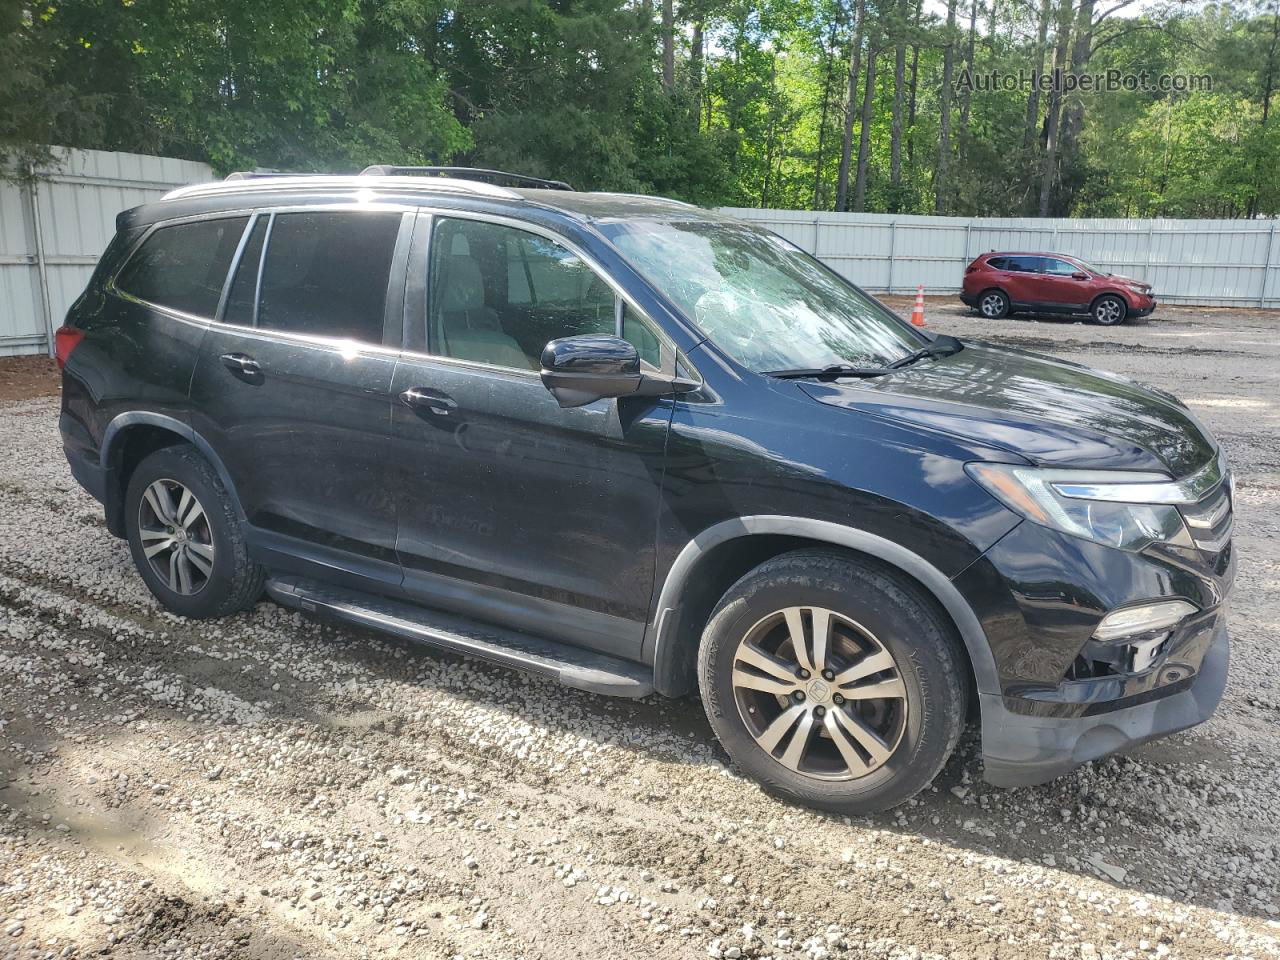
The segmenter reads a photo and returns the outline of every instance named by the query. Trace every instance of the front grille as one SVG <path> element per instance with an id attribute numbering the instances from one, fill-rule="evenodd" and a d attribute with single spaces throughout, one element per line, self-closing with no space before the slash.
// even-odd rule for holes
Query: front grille
<path id="1" fill-rule="evenodd" d="M 1220 553 L 1230 542 L 1233 524 L 1233 513 L 1228 481 L 1224 481 L 1195 504 L 1182 505 L 1180 509 L 1188 531 L 1193 541 L 1200 550 L 1212 554 Z"/>

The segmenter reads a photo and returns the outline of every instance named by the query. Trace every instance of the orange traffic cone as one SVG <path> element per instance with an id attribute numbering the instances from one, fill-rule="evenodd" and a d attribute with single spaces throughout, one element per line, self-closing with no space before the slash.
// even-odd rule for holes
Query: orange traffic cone
<path id="1" fill-rule="evenodd" d="M 911 315 L 911 324 L 918 326 L 924 327 L 925 325 L 923 285 L 918 285 L 916 299 Z"/>

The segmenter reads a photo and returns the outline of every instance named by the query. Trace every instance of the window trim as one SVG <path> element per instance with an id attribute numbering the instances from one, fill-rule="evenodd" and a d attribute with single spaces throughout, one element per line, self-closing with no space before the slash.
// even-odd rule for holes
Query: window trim
<path id="1" fill-rule="evenodd" d="M 469 210 L 424 206 L 418 208 L 413 242 L 408 253 L 408 283 L 413 283 L 414 267 L 420 264 L 425 268 L 412 297 L 406 285 L 400 353 L 407 356 L 470 367 L 479 371 L 500 372 L 536 378 L 540 376 L 538 371 L 458 358 L 432 352 L 429 323 L 424 351 L 405 347 L 419 305 L 424 323 L 430 306 L 430 264 L 437 218 L 474 220 L 537 235 L 560 245 L 580 260 L 613 291 L 615 299 L 615 336 L 620 328 L 625 304 L 654 334 L 662 348 L 662 366 L 656 373 L 674 376 L 681 352 L 665 331 L 597 260 L 562 234 L 538 224 L 517 218 Z M 684 363 L 701 379 L 687 358 Z"/>

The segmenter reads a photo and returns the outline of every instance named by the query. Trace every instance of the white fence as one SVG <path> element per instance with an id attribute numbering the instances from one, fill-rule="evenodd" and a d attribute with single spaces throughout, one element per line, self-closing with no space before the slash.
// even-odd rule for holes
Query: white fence
<path id="1" fill-rule="evenodd" d="M 991 250 L 1056 252 L 1077 256 L 1106 271 L 1132 276 L 1153 284 L 1158 301 L 1205 305 L 1280 307 L 1280 244 L 1276 220 L 1001 219 L 814 212 L 737 208 L 721 211 L 766 226 L 808 251 L 863 288 L 876 292 L 913 293 L 919 283 L 930 293 L 958 292 L 965 266 L 977 255 Z"/>
<path id="2" fill-rule="evenodd" d="M 36 171 L 36 179 L 18 184 L 0 180 L 0 356 L 50 351 L 52 331 L 60 325 L 67 309 L 84 288 L 94 266 L 114 232 L 117 212 L 153 200 L 175 187 L 212 178 L 211 168 L 203 163 L 141 155 L 56 148 L 57 162 Z"/>

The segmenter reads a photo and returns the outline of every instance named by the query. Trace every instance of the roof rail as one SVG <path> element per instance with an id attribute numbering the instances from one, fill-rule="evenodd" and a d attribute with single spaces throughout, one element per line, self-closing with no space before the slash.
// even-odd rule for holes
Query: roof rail
<path id="1" fill-rule="evenodd" d="M 416 174 L 444 176 L 462 179 L 472 179 L 504 186 L 520 186 L 570 191 L 574 189 L 568 182 L 546 179 L 520 174 L 482 168 L 439 166 L 400 166 L 380 164 L 368 166 L 361 172 L 360 176 L 391 176 L 407 174 Z"/>
<path id="2" fill-rule="evenodd" d="M 237 181 L 267 178 L 297 177 L 304 176 L 320 176 L 324 174 L 286 172 L 282 171 L 234 171 L 225 176 L 223 181 Z"/>

